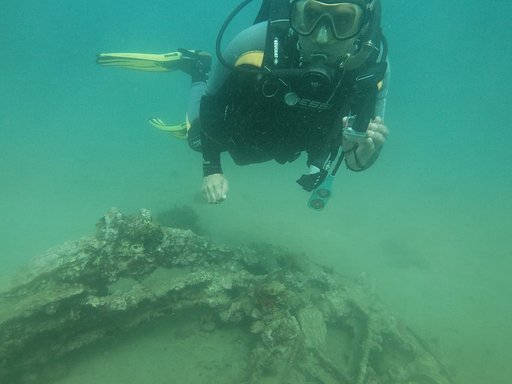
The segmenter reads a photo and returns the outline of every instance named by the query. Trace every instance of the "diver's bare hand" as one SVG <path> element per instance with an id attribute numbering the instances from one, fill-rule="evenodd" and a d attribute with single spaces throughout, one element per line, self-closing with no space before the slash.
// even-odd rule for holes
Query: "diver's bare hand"
<path id="1" fill-rule="evenodd" d="M 358 145 L 362 146 L 361 151 L 367 151 L 371 153 L 376 149 L 379 150 L 384 144 L 386 140 L 389 133 L 389 129 L 387 127 L 384 123 L 381 117 L 377 117 L 371 121 L 368 127 L 367 134 L 367 139 Z"/>
<path id="2" fill-rule="evenodd" d="M 204 197 L 207 202 L 212 204 L 219 203 L 223 201 L 227 198 L 227 194 L 229 189 L 228 181 L 223 174 L 217 173 L 204 177 L 203 181 L 202 192 Z"/>
<path id="3" fill-rule="evenodd" d="M 368 126 L 366 133 L 366 137 L 361 139 L 360 137 L 353 137 L 349 135 L 345 135 L 346 142 L 353 144 L 357 143 L 361 152 L 372 152 L 376 149 L 380 149 L 384 144 L 387 138 L 389 131 L 387 127 L 384 123 L 381 117 L 376 117 L 375 119 L 371 120 Z M 345 116 L 344 121 L 345 122 L 347 118 Z"/>
<path id="4" fill-rule="evenodd" d="M 360 138 L 354 139 L 348 135 L 343 138 L 345 138 L 343 148 L 346 153 L 352 155 L 346 156 L 347 164 L 353 169 L 357 169 L 363 167 L 365 168 L 370 165 L 375 161 L 389 134 L 389 129 L 384 123 L 381 117 L 377 117 L 370 122 L 366 133 L 366 137 L 361 140 Z M 353 150 L 355 145 L 357 145 L 356 150 L 359 162 L 356 164 Z"/>

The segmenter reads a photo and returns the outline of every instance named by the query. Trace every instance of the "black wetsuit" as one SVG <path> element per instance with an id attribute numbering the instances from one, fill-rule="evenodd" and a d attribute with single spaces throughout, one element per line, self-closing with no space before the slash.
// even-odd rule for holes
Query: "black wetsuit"
<path id="1" fill-rule="evenodd" d="M 221 172 L 220 152 L 228 151 L 237 165 L 242 165 L 267 161 L 273 159 L 280 163 L 293 161 L 305 150 L 308 155 L 308 164 L 322 168 L 334 148 L 340 144 L 342 119 L 350 111 L 346 98 L 350 95 L 341 88 L 336 91 L 335 98 L 331 90 L 327 95 L 315 95 L 319 97 L 302 97 L 299 103 L 292 106 L 286 104 L 283 95 L 287 90 L 278 90 L 280 84 L 276 84 L 276 95 L 272 97 L 274 84 L 266 84 L 254 74 L 235 73 L 218 64 L 213 70 L 201 101 L 199 119 L 195 121 L 189 135 L 191 141 L 196 143 L 195 149 L 199 149 L 197 137 L 200 126 L 201 135 L 200 146 L 203 156 L 203 170 L 205 176 Z M 236 37 L 225 52 L 226 59 L 234 63 L 241 54 L 250 51 L 265 51 L 266 23 L 261 23 L 253 26 Z M 382 111 L 376 114 L 382 116 L 386 94 L 381 92 L 379 104 Z M 262 90 L 267 85 L 270 89 Z"/>

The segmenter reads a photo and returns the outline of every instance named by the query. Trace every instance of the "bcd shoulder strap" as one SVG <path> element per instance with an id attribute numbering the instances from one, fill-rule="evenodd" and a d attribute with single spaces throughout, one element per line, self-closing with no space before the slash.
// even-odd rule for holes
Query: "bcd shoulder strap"
<path id="1" fill-rule="evenodd" d="M 265 67 L 271 69 L 288 69 L 290 66 L 290 54 L 296 49 L 292 45 L 294 44 L 291 32 L 289 17 L 290 13 L 290 0 L 264 0 L 261 8 L 255 22 L 260 22 L 267 21 L 267 36 L 265 48 L 264 63 Z"/>
<path id="2" fill-rule="evenodd" d="M 261 7 L 254 21 L 254 25 L 261 22 L 272 20 L 287 19 L 289 18 L 290 0 L 263 0 Z"/>

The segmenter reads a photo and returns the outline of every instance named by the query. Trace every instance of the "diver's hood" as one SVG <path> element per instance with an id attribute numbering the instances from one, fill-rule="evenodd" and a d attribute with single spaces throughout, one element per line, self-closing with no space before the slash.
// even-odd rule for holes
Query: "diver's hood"
<path id="1" fill-rule="evenodd" d="M 366 18 L 365 23 L 357 39 L 357 49 L 356 53 L 343 55 L 340 59 L 339 63 L 339 67 L 343 69 L 352 70 L 358 68 L 364 64 L 372 54 L 377 54 L 380 50 L 381 26 L 381 5 L 380 0 L 374 0 L 370 1 L 349 1 L 366 7 Z M 330 3 L 336 2 L 331 0 L 321 1 L 329 4 Z"/>

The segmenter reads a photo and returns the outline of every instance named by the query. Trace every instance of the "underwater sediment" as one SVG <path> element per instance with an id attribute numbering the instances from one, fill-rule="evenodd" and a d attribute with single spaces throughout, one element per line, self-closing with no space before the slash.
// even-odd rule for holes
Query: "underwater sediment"
<path id="1" fill-rule="evenodd" d="M 96 235 L 63 244 L 36 258 L 15 276 L 10 287 L 0 293 L 0 383 L 18 383 L 28 376 L 36 383 L 46 367 L 114 334 L 120 335 L 157 319 L 172 318 L 181 313 L 192 313 L 202 320 L 202 329 L 244 329 L 249 341 L 245 374 L 236 383 L 415 384 L 453 384 L 442 364 L 417 336 L 385 309 L 363 282 L 333 272 L 300 255 L 267 245 L 230 248 L 216 245 L 190 231 L 161 226 L 153 222 L 149 211 L 141 210 L 139 214 L 128 216 L 112 208 L 98 223 Z"/>

